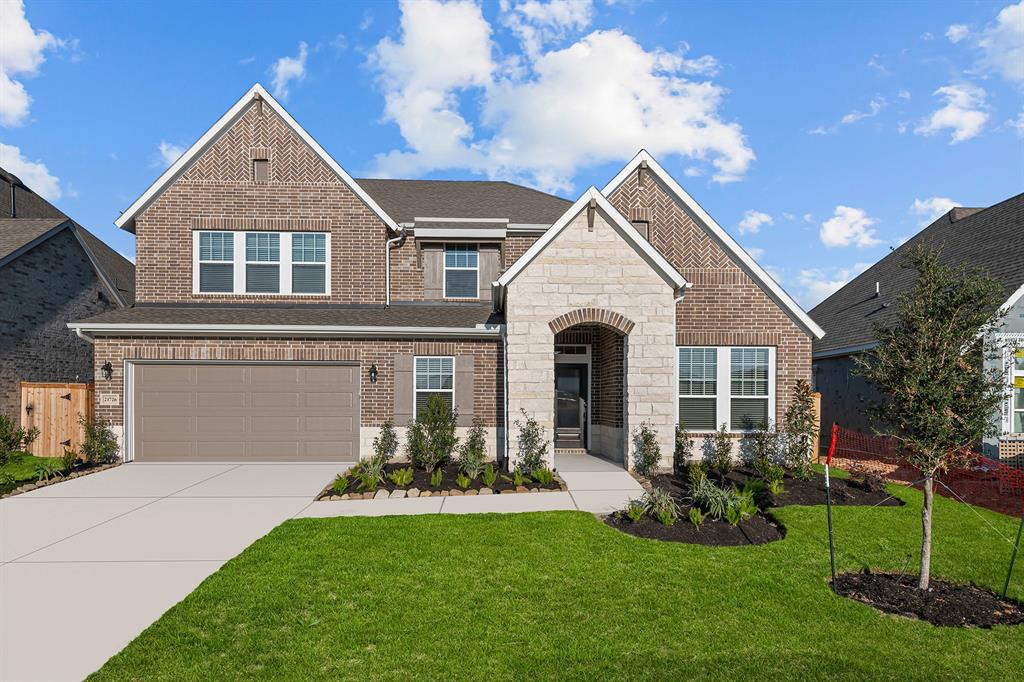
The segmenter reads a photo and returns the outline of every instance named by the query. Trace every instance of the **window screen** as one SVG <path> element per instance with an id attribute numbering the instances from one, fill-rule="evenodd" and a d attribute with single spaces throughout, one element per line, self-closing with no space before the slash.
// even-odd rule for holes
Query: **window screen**
<path id="1" fill-rule="evenodd" d="M 318 233 L 294 233 L 292 237 L 292 291 L 296 293 L 325 293 L 326 287 L 326 235 Z"/>
<path id="2" fill-rule="evenodd" d="M 679 384 L 679 422 L 688 430 L 713 430 L 717 428 L 717 347 L 705 348 L 679 348 L 678 376 Z"/>
<path id="3" fill-rule="evenodd" d="M 229 232 L 201 232 L 199 236 L 199 291 L 203 293 L 232 293 L 234 284 L 233 267 L 234 247 L 233 234 Z"/>
<path id="4" fill-rule="evenodd" d="M 425 407 L 430 397 L 436 395 L 441 397 L 450 408 L 454 403 L 454 357 L 416 357 L 415 362 L 415 414 Z"/>
<path id="5" fill-rule="evenodd" d="M 278 293 L 280 289 L 280 235 L 276 233 L 246 233 L 246 293 Z"/>
<path id="6" fill-rule="evenodd" d="M 478 283 L 478 251 L 476 245 L 466 244 L 447 244 L 445 248 L 445 298 L 477 298 L 479 294 Z"/>

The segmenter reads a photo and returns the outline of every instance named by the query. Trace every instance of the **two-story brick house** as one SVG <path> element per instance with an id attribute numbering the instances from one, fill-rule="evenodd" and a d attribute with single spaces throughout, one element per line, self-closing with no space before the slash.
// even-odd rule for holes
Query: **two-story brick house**
<path id="1" fill-rule="evenodd" d="M 645 151 L 638 154 L 602 191 L 591 187 L 575 202 L 504 182 L 388 180 L 354 180 L 257 84 L 120 216 L 116 223 L 137 235 L 136 306 L 72 324 L 96 345 L 97 413 L 116 425 L 128 460 L 352 460 L 369 452 L 378 427 L 388 419 L 403 427 L 430 395 L 439 394 L 456 407 L 463 428 L 478 420 L 487 428 L 493 453 L 515 455 L 516 421 L 523 411 L 541 421 L 560 448 L 584 449 L 627 464 L 630 429 L 647 420 L 657 429 L 666 465 L 670 461 L 674 426 L 681 418 L 698 436 L 724 423 L 738 432 L 752 419 L 779 419 L 794 381 L 810 377 L 811 339 L 823 333 L 811 319 Z"/>

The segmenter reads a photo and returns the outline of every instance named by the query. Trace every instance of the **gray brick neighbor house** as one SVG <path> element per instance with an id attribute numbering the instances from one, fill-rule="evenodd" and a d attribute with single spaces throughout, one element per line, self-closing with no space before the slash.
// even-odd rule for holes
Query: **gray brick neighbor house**
<path id="1" fill-rule="evenodd" d="M 69 321 L 121 308 L 132 303 L 134 296 L 134 265 L 34 192 L 12 174 L 0 168 L 0 413 L 19 421 L 21 409 L 20 382 L 91 382 L 93 374 L 93 346 L 66 327 Z"/>
<path id="2" fill-rule="evenodd" d="M 812 342 L 822 330 L 655 160 L 642 150 L 602 189 L 591 187 L 573 201 L 505 182 L 353 179 L 261 85 L 253 86 L 119 217 L 116 224 L 136 235 L 137 286 L 134 306 L 81 317 L 70 325 L 95 343 L 97 413 L 115 425 L 126 461 L 239 460 L 350 461 L 368 453 L 380 425 L 390 419 L 402 428 L 433 394 L 456 406 L 462 430 L 476 422 L 486 427 L 492 456 L 515 458 L 516 424 L 524 412 L 540 421 L 557 448 L 583 450 L 628 466 L 630 431 L 645 421 L 656 430 L 666 466 L 670 462 L 675 424 L 680 421 L 700 439 L 724 423 L 738 438 L 751 420 L 779 420 L 797 379 L 810 379 Z M 109 361 L 115 372 L 105 379 L 97 369 Z"/>

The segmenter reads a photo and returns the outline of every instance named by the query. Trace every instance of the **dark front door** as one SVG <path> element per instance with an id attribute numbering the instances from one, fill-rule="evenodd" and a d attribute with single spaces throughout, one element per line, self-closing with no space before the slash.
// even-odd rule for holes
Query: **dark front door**
<path id="1" fill-rule="evenodd" d="M 588 368 L 587 364 L 563 363 L 555 363 L 555 447 L 564 448 L 586 448 L 586 439 L 588 382 Z"/>

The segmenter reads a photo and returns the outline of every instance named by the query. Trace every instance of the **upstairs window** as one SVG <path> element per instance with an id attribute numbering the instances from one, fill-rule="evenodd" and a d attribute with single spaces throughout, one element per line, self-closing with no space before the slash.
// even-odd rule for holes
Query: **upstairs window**
<path id="1" fill-rule="evenodd" d="M 233 232 L 204 232 L 199 234 L 199 291 L 205 293 L 232 293 L 234 289 L 234 249 Z"/>
<path id="2" fill-rule="evenodd" d="M 246 233 L 246 293 L 280 293 L 280 233 Z"/>
<path id="3" fill-rule="evenodd" d="M 769 418 L 769 361 L 767 348 L 731 348 L 731 429 L 737 431 L 766 426 Z"/>
<path id="4" fill-rule="evenodd" d="M 1016 434 L 1024 434 L 1024 348 L 1016 348 L 1013 353 L 1013 363 L 1011 371 L 1013 391 L 1012 398 L 1011 431 Z"/>
<path id="5" fill-rule="evenodd" d="M 426 409 L 427 401 L 434 395 L 440 396 L 451 409 L 454 403 L 454 357 L 415 357 L 414 418 L 421 409 Z"/>
<path id="6" fill-rule="evenodd" d="M 447 244 L 445 248 L 444 261 L 444 297 L 451 298 L 478 299 L 479 295 L 479 257 L 477 245 L 473 244 Z"/>
<path id="7" fill-rule="evenodd" d="M 292 293 L 323 294 L 326 290 L 326 235 L 318 233 L 292 233 Z"/>

